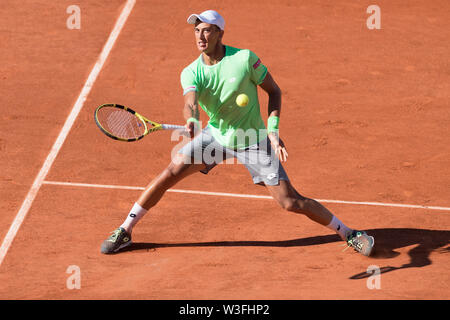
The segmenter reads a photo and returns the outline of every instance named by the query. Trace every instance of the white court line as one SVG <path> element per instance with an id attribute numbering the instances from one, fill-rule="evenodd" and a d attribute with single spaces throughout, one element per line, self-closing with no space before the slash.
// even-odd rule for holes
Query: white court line
<path id="1" fill-rule="evenodd" d="M 450 207 L 430 206 L 418 205 L 389 203 L 371 202 L 346 201 L 340 200 L 336 200 L 316 199 L 317 201 L 325 203 L 347 204 L 356 205 L 382 206 L 421 209 L 435 210 L 450 211 Z M 245 198 L 262 199 L 274 199 L 270 196 L 245 194 L 241 194 L 218 192 L 213 192 L 193 190 L 172 189 L 168 189 L 168 192 L 182 193 L 217 196 Z M 89 184 L 85 183 L 60 182 L 53 181 L 43 181 L 43 184 L 51 185 L 68 186 L 78 187 L 97 188 L 132 190 L 144 190 L 144 187 L 125 186 L 117 185 Z"/>
<path id="2" fill-rule="evenodd" d="M 128 0 L 122 11 L 103 49 L 83 87 L 81 92 L 72 109 L 52 148 L 39 172 L 34 181 L 7 233 L 0 248 L 0 267 L 19 229 L 29 210 L 51 167 L 65 140 L 84 104 L 110 52 L 135 4 L 135 0 Z"/>

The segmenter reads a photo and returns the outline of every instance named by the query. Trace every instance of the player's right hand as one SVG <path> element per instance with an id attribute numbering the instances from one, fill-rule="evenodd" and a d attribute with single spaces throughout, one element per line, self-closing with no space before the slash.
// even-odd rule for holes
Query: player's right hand
<path id="1" fill-rule="evenodd" d="M 188 133 L 191 139 L 197 134 L 199 126 L 198 123 L 197 123 L 193 121 L 189 121 L 191 122 L 187 122 L 185 126 Z"/>

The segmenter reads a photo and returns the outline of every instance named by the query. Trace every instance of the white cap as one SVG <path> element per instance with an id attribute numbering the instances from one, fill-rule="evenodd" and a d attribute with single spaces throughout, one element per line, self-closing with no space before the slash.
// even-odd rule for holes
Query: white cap
<path id="1" fill-rule="evenodd" d="M 213 10 L 208 10 L 198 14 L 192 14 L 188 17 L 187 22 L 190 24 L 195 24 L 196 20 L 198 19 L 203 22 L 206 23 L 217 25 L 221 30 L 224 30 L 225 22 L 222 16 L 217 12 Z"/>

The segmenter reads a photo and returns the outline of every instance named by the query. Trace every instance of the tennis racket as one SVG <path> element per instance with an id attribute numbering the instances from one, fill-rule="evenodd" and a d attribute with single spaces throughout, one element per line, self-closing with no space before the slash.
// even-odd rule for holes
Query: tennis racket
<path id="1" fill-rule="evenodd" d="M 94 115 L 95 122 L 102 132 L 112 139 L 129 142 L 136 141 L 141 139 L 148 134 L 160 130 L 185 130 L 185 127 L 180 125 L 160 124 L 148 119 L 131 109 L 122 105 L 116 104 L 103 104 L 96 108 Z"/>

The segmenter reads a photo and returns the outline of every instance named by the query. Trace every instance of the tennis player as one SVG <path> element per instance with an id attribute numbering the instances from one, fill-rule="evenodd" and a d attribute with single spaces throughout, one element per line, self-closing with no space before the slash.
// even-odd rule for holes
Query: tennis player
<path id="1" fill-rule="evenodd" d="M 361 231 L 349 228 L 319 202 L 300 195 L 293 187 L 281 163 L 287 160 L 288 155 L 285 145 L 279 137 L 279 124 L 281 105 L 281 91 L 266 67 L 254 52 L 246 49 L 239 49 L 223 44 L 225 21 L 220 14 L 210 9 L 199 14 L 191 14 L 186 22 L 194 25 L 196 46 L 201 53 L 199 57 L 182 71 L 181 78 L 184 100 L 184 113 L 186 120 L 186 127 L 192 139 L 177 152 L 168 166 L 148 185 L 130 211 L 123 224 L 112 233 L 101 245 L 101 252 L 106 254 L 114 253 L 131 244 L 131 236 L 133 228 L 153 206 L 155 206 L 167 190 L 183 179 L 197 172 L 207 174 L 219 163 L 227 159 L 234 158 L 245 165 L 252 177 L 254 183 L 266 186 L 273 198 L 286 210 L 305 215 L 310 219 L 332 230 L 357 251 L 367 256 L 371 253 L 374 243 L 374 238 Z M 261 115 L 257 92 L 258 85 L 268 94 L 268 112 L 267 127 Z M 209 117 L 208 125 L 201 130 L 199 119 L 199 105 Z M 248 106 L 241 107 L 236 104 L 236 97 L 244 92 L 249 98 Z"/>

